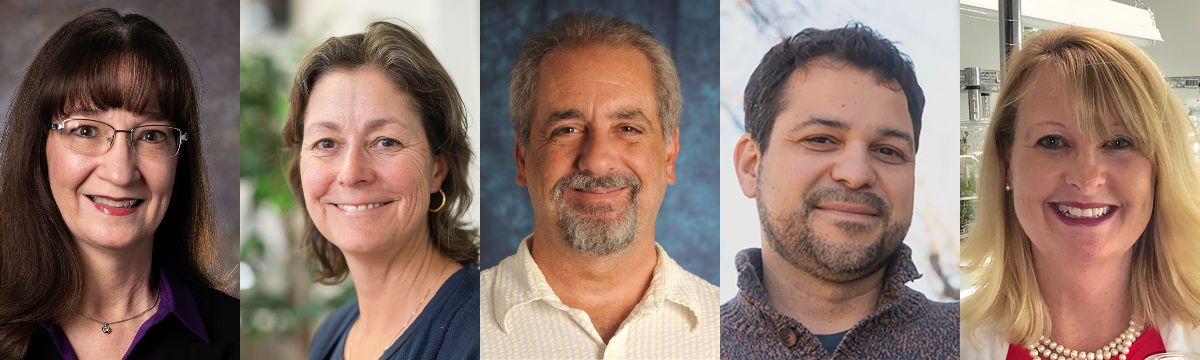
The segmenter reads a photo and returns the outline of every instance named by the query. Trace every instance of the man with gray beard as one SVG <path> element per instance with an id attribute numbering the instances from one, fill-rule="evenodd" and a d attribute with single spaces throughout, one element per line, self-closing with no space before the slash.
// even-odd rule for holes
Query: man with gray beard
<path id="1" fill-rule="evenodd" d="M 719 350 L 718 288 L 681 268 L 655 241 L 655 221 L 667 187 L 675 182 L 674 165 L 679 148 L 680 89 L 674 63 L 664 47 L 643 26 L 603 15 L 570 13 L 560 17 L 526 42 L 511 77 L 510 108 L 516 143 L 517 182 L 528 189 L 534 215 L 534 232 L 520 243 L 516 253 L 481 274 L 481 358 L 715 358 Z"/>
<path id="2" fill-rule="evenodd" d="M 958 304 L 936 303 L 904 284 L 920 276 L 911 259 L 911 250 L 902 243 L 912 218 L 915 160 L 925 99 L 910 62 L 893 44 L 865 26 L 854 24 L 833 30 L 806 29 L 771 48 L 750 77 L 745 91 L 746 131 L 735 146 L 734 166 L 743 194 L 756 200 L 762 229 L 763 249 L 745 249 L 736 256 L 739 296 L 721 306 L 721 357 L 728 359 L 943 359 L 958 358 Z"/>

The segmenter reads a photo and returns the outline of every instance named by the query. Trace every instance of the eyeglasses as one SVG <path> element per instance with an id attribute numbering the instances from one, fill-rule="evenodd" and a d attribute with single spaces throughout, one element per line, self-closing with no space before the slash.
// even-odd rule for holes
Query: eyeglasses
<path id="1" fill-rule="evenodd" d="M 77 153 L 88 155 L 98 155 L 106 153 L 113 145 L 117 133 L 127 133 L 129 145 L 138 156 L 154 158 L 165 158 L 177 156 L 184 141 L 188 139 L 187 134 L 179 128 L 163 125 L 144 125 L 125 130 L 118 130 L 110 125 L 96 120 L 86 119 L 67 119 L 51 125 L 51 130 L 56 131 L 62 136 L 64 146 Z"/>

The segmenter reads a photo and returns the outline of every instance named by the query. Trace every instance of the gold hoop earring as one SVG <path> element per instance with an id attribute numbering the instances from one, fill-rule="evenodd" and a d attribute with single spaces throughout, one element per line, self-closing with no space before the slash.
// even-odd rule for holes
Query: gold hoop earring
<path id="1" fill-rule="evenodd" d="M 447 198 L 444 192 L 439 188 L 437 192 L 437 193 L 441 195 L 441 201 L 439 205 L 435 208 L 431 209 L 429 209 L 429 212 L 434 213 L 436 213 L 440 211 L 445 205 L 447 201 Z"/>

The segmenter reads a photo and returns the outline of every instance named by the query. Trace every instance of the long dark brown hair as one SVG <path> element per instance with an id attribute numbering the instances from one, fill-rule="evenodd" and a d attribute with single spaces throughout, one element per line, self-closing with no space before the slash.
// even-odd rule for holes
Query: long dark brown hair
<path id="1" fill-rule="evenodd" d="M 152 265 L 193 286 L 214 287 L 216 239 L 201 150 L 197 96 L 187 60 L 164 30 L 146 17 L 135 14 L 122 15 L 111 9 L 98 9 L 67 22 L 47 40 L 33 60 L 11 103 L 0 152 L 0 206 L 17 210 L 0 217 L 0 358 L 22 358 L 39 322 L 50 320 L 76 306 L 84 288 L 82 266 L 72 237 L 53 198 L 48 178 L 46 148 L 51 121 L 77 111 L 119 109 L 140 113 L 154 101 L 173 125 L 186 131 L 190 141 L 181 147 L 170 205 L 154 236 Z"/>
<path id="2" fill-rule="evenodd" d="M 391 81 L 410 95 L 419 111 L 424 132 L 435 156 L 445 156 L 449 170 L 441 188 L 445 195 L 445 209 L 427 216 L 432 244 L 442 253 L 455 261 L 479 264 L 478 229 L 470 226 L 464 219 L 472 198 L 468 169 L 472 153 L 467 139 L 465 107 L 453 81 L 418 35 L 404 28 L 387 22 L 377 22 L 369 25 L 365 33 L 330 38 L 305 56 L 295 77 L 291 95 L 291 107 L 282 136 L 293 158 L 288 175 L 289 183 L 302 211 L 306 211 L 300 177 L 298 155 L 303 136 L 304 112 L 313 86 L 319 77 L 332 70 L 376 67 L 388 75 Z M 306 212 L 305 249 L 317 266 L 317 281 L 328 284 L 338 283 L 346 277 L 348 269 L 342 252 L 320 233 Z M 440 196 L 432 195 L 434 204 L 440 203 Z"/>

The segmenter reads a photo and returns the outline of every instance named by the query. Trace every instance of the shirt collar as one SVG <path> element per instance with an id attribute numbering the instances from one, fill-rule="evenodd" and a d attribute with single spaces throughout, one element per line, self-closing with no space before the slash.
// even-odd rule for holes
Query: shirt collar
<path id="1" fill-rule="evenodd" d="M 528 247 L 531 234 L 521 241 L 514 255 L 503 260 L 496 268 L 496 278 L 511 285 L 509 286 L 493 286 L 492 291 L 492 309 L 502 331 L 508 332 L 507 316 L 514 311 L 518 311 L 521 306 L 540 300 L 561 311 L 566 311 L 571 309 L 559 299 L 546 280 L 544 275 L 532 257 Z M 689 274 L 680 266 L 656 243 L 656 249 L 658 261 L 653 271 L 650 287 L 639 303 L 630 314 L 629 319 L 643 313 L 656 311 L 668 301 L 682 306 L 689 311 L 692 331 L 698 327 L 701 309 L 699 290 L 685 279 Z"/>
<path id="2" fill-rule="evenodd" d="M 776 323 L 784 320 L 786 316 L 777 312 L 770 306 L 762 280 L 762 250 L 757 248 L 744 249 L 736 255 L 735 262 L 738 272 L 738 286 L 742 299 L 760 314 L 769 315 L 764 318 Z M 878 305 L 874 313 L 881 313 L 904 303 L 904 292 L 905 284 L 921 277 L 911 257 L 913 251 L 905 244 L 901 243 L 886 268 Z M 912 310 L 900 305 L 899 310 L 906 311 Z"/>
<path id="3" fill-rule="evenodd" d="M 163 299 L 162 308 L 160 312 L 173 314 L 179 319 L 181 323 L 198 337 L 208 343 L 209 339 L 203 320 L 191 289 L 185 284 L 164 271 L 160 271 L 160 295 Z"/>
<path id="4" fill-rule="evenodd" d="M 169 315 L 175 315 L 185 327 L 208 344 L 209 338 L 197 305 L 188 286 L 163 270 L 157 271 L 159 279 L 159 300 L 158 309 L 139 329 L 128 350 L 132 350 L 146 334 L 150 328 L 159 324 Z M 51 320 L 39 323 L 49 334 L 59 353 L 64 359 L 71 360 L 78 358 L 65 333 L 57 322 Z M 130 356 L 127 351 L 124 358 Z"/>

